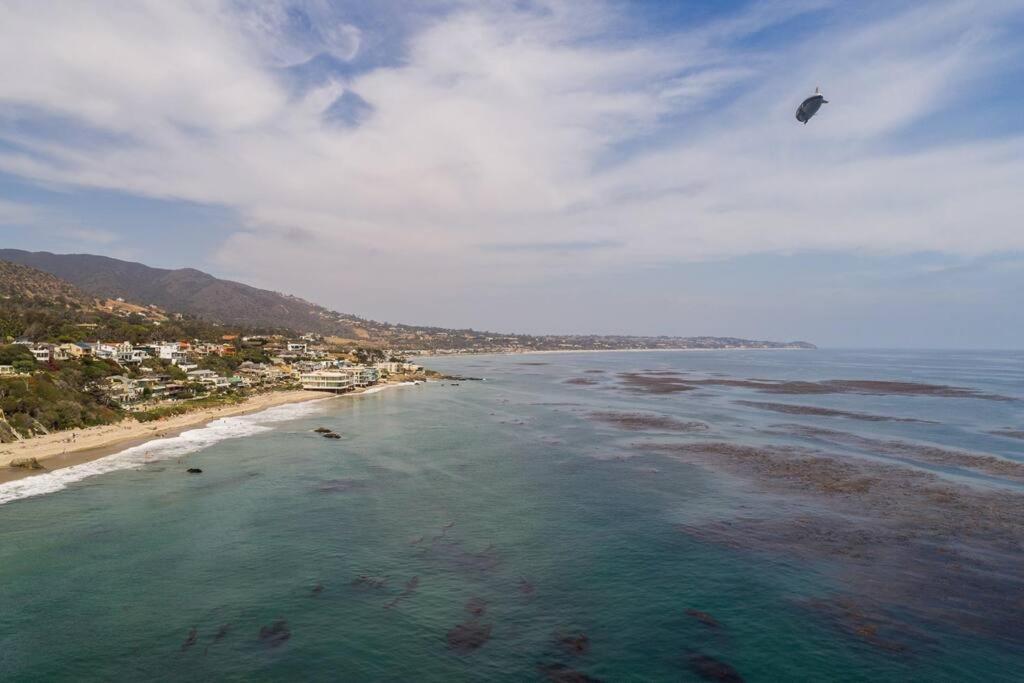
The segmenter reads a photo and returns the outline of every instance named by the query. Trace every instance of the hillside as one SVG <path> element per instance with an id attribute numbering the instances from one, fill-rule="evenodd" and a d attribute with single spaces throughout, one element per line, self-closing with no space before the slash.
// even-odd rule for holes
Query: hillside
<path id="1" fill-rule="evenodd" d="M 37 303 L 41 305 L 53 305 L 78 308 L 92 306 L 93 300 L 76 287 L 52 274 L 16 263 L 0 260 L 0 299 Z"/>
<path id="2" fill-rule="evenodd" d="M 168 312 L 182 314 L 216 324 L 265 331 L 314 332 L 328 337 L 338 344 L 387 347 L 401 349 L 493 351 L 708 348 L 815 348 L 806 342 L 775 342 L 716 337 L 661 337 L 574 335 L 523 335 L 381 323 L 334 311 L 296 297 L 218 278 L 191 268 L 172 270 L 90 254 L 57 254 L 0 248 L 0 258 L 44 271 L 73 285 L 89 295 L 106 299 L 122 298 L 143 306 L 154 305 Z"/>
<path id="3" fill-rule="evenodd" d="M 98 299 L 53 274 L 20 264 L 0 260 L 0 345 L 6 340 L 24 338 L 31 341 L 68 342 L 103 339 L 126 340 L 135 343 L 160 339 L 217 338 L 229 330 L 194 316 L 176 317 L 173 321 L 161 308 L 115 299 Z M 246 327 L 231 327 L 232 332 L 251 331 Z"/>
<path id="4" fill-rule="evenodd" d="M 0 258 L 33 267 L 63 279 L 94 296 L 115 299 L 119 297 L 144 305 L 152 304 L 169 311 L 192 315 L 224 325 L 241 325 L 260 328 L 311 331 L 328 334 L 352 334 L 352 330 L 324 318 L 326 310 L 300 299 L 218 278 L 194 269 L 167 270 L 102 256 L 83 254 L 58 254 L 7 249 L 0 249 Z"/>

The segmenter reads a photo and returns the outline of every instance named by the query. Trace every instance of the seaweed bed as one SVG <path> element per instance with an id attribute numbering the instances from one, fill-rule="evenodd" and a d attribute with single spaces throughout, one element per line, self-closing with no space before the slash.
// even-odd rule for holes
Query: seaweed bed
<path id="1" fill-rule="evenodd" d="M 955 467 L 980 472 L 985 474 L 1024 482 L 1024 463 L 991 455 L 943 448 L 931 445 L 890 439 L 876 439 L 845 432 L 801 425 L 775 425 L 770 433 L 782 433 L 786 435 L 817 439 L 830 445 L 851 447 L 865 450 L 873 455 L 891 458 L 914 464 L 924 464 Z"/>
<path id="2" fill-rule="evenodd" d="M 705 431 L 709 428 L 707 424 L 699 421 L 682 421 L 666 416 L 643 413 L 631 413 L 607 411 L 589 413 L 592 419 L 624 429 L 636 431 L 655 430 L 681 432 L 698 432 Z"/>
<path id="3" fill-rule="evenodd" d="M 590 386 L 600 384 L 597 380 L 585 377 L 577 377 L 565 380 L 565 384 L 585 386 Z"/>
<path id="4" fill-rule="evenodd" d="M 970 398 L 997 401 L 1015 401 L 1015 398 L 982 392 L 969 388 L 919 383 L 876 380 L 849 380 L 837 379 L 818 381 L 796 381 L 753 379 L 689 378 L 679 373 L 654 371 L 619 373 L 618 378 L 627 390 L 657 394 L 674 393 L 691 390 L 704 386 L 723 386 L 753 389 L 764 393 L 798 395 L 840 394 L 847 393 L 871 395 L 904 395 L 959 398 Z"/>
<path id="5" fill-rule="evenodd" d="M 742 400 L 735 400 L 736 404 L 784 414 L 801 415 L 809 415 L 827 417 L 838 417 L 863 421 L 880 422 L 885 421 L 911 423 L 925 423 L 936 424 L 932 421 L 898 417 L 877 415 L 812 406 Z"/>
<path id="6" fill-rule="evenodd" d="M 1024 645 L 1024 620 L 1019 619 L 1024 599 L 1024 577 L 1019 570 L 1024 546 L 1024 495 L 1014 491 L 985 489 L 951 483 L 934 474 L 901 466 L 845 457 L 805 448 L 778 446 L 757 447 L 718 442 L 692 444 L 642 444 L 639 449 L 730 472 L 770 492 L 784 493 L 788 501 L 774 504 L 770 515 L 747 513 L 735 518 L 679 526 L 680 531 L 692 537 L 744 551 L 817 562 L 830 560 L 845 592 L 800 604 L 822 622 L 843 629 L 868 644 L 890 652 L 923 649 L 933 645 L 925 633 L 934 629 L 979 633 L 1016 647 Z"/>
<path id="7" fill-rule="evenodd" d="M 641 393 L 660 394 L 670 394 L 690 391 L 697 388 L 675 376 L 649 373 L 619 373 L 618 377 L 623 385 L 630 391 Z"/>
<path id="8" fill-rule="evenodd" d="M 1005 430 L 995 430 L 990 433 L 994 435 L 1001 436 L 1018 439 L 1024 439 L 1024 430 L 1019 430 L 1007 429 Z"/>

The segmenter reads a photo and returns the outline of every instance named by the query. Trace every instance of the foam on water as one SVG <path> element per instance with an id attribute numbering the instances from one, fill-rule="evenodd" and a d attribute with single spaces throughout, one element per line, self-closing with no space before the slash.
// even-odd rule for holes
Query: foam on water
<path id="1" fill-rule="evenodd" d="M 159 438 L 92 461 L 5 483 L 0 484 L 0 505 L 25 498 L 61 491 L 71 484 L 93 476 L 125 469 L 137 468 L 149 463 L 174 458 L 199 451 L 221 441 L 258 434 L 272 429 L 268 424 L 291 420 L 314 412 L 323 399 L 313 401 L 277 406 L 253 414 L 219 418 L 202 427 L 188 430 L 172 437 Z"/>

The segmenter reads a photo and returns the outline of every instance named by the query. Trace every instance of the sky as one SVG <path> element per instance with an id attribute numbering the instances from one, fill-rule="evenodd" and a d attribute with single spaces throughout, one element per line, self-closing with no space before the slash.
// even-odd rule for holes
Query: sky
<path id="1" fill-rule="evenodd" d="M 732 336 L 810 342 L 835 347 L 1024 348 L 1024 0 L 960 0 L 574 1 L 130 0 L 3 0 L 0 14 L 0 247 L 110 255 L 162 267 L 192 267 L 378 320 L 516 332 Z M 795 121 L 794 110 L 819 85 L 829 102 L 806 126 Z"/>

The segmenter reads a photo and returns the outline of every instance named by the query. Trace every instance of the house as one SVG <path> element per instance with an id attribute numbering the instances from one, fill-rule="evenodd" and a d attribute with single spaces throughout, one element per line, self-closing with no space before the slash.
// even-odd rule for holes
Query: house
<path id="1" fill-rule="evenodd" d="M 149 356 L 144 350 L 134 348 L 130 342 L 125 341 L 117 345 L 114 357 L 117 362 L 121 364 L 139 364 Z"/>
<path id="2" fill-rule="evenodd" d="M 0 365 L 0 376 L 6 376 L 13 375 L 17 374 L 13 366 L 11 365 Z"/>
<path id="3" fill-rule="evenodd" d="M 105 343 L 97 342 L 91 345 L 91 351 L 93 356 L 103 359 L 115 359 L 118 351 L 117 345 L 112 343 Z"/>
<path id="4" fill-rule="evenodd" d="M 287 350 L 289 353 L 306 354 L 308 349 L 308 345 L 306 343 L 290 342 L 287 345 Z"/>
<path id="5" fill-rule="evenodd" d="M 136 381 L 130 378 L 123 376 L 108 377 L 106 381 L 108 386 L 107 393 L 111 398 L 121 403 L 130 403 L 138 400 L 142 397 L 143 391 L 143 387 Z"/>
<path id="6" fill-rule="evenodd" d="M 188 380 L 199 382 L 212 388 L 219 389 L 228 387 L 230 383 L 227 378 L 221 376 L 210 370 L 203 369 L 201 370 L 195 370 L 187 373 Z"/>
<path id="7" fill-rule="evenodd" d="M 301 374 L 300 379 L 303 389 L 315 391 L 325 391 L 337 393 L 342 393 L 355 388 L 355 373 L 348 369 L 338 369 L 336 370 L 318 370 Z"/>
<path id="8" fill-rule="evenodd" d="M 35 347 L 30 349 L 31 352 L 37 362 L 49 362 L 51 359 L 51 349 L 47 347 Z"/>
<path id="9" fill-rule="evenodd" d="M 378 370 L 392 374 L 407 372 L 412 373 L 421 371 L 423 367 L 406 362 L 388 361 L 390 362 L 379 362 L 374 365 Z"/>
<path id="10" fill-rule="evenodd" d="M 89 345 L 80 343 L 65 343 L 53 348 L 53 356 L 54 360 L 62 360 L 77 359 L 89 354 Z"/>
<path id="11" fill-rule="evenodd" d="M 379 380 L 380 374 L 377 368 L 365 366 L 356 366 L 350 370 L 354 371 L 356 385 L 362 387 L 368 386 L 374 384 Z"/>
<path id="12" fill-rule="evenodd" d="M 161 359 L 170 361 L 174 365 L 180 365 L 187 360 L 188 355 L 186 351 L 182 348 L 180 344 L 161 344 L 156 347 L 157 356 Z"/>

